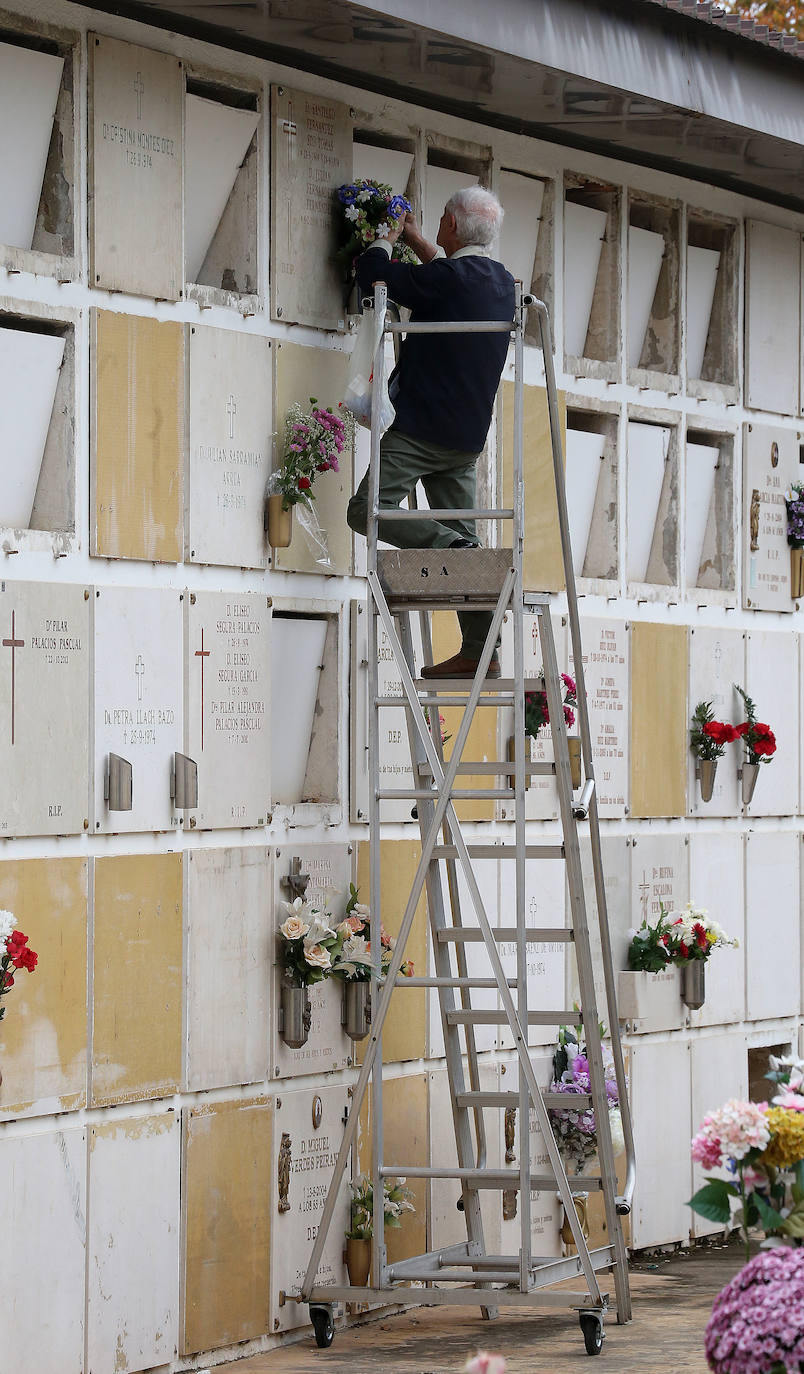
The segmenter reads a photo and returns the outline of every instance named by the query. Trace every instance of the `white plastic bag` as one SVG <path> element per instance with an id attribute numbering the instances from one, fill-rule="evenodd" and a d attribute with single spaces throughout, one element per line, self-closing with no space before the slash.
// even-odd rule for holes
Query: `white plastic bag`
<path id="1" fill-rule="evenodd" d="M 351 357 L 348 377 L 343 403 L 361 426 L 371 429 L 372 407 L 377 389 L 374 385 L 373 368 L 377 348 L 383 335 L 383 320 L 371 309 L 363 312 Z M 388 393 L 387 381 L 384 377 L 379 397 L 380 413 L 380 432 L 384 433 L 393 423 L 395 412 Z"/>

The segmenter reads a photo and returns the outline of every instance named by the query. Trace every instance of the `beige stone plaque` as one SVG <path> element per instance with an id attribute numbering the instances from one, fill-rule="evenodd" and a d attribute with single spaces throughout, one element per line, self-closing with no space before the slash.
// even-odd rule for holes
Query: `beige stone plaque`
<path id="1" fill-rule="evenodd" d="M 89 602 L 84 586 L 4 581 L 0 583 L 0 773 L 7 782 L 0 792 L 0 836 L 82 833 L 88 816 L 88 770 Z"/>
<path id="2" fill-rule="evenodd" d="M 631 736 L 630 741 L 631 813 L 638 818 L 684 816 L 686 807 L 686 778 L 688 745 L 687 682 L 688 639 L 686 627 L 643 622 L 632 625 L 631 658 Z"/>
<path id="3" fill-rule="evenodd" d="M 271 614 L 266 595 L 253 593 L 197 592 L 185 598 L 186 630 L 186 687 L 185 752 L 196 762 L 198 770 L 198 807 L 189 813 L 201 828 L 245 827 L 265 824 L 270 794 L 270 640 Z"/>
<path id="4" fill-rule="evenodd" d="M 526 591 L 561 591 L 565 584 L 560 539 L 546 389 L 528 384 L 524 387 L 523 472 L 525 491 L 523 581 Z M 510 506 L 512 499 L 514 424 L 514 383 L 507 381 L 502 384 L 500 427 L 503 470 L 504 506 Z M 559 391 L 558 396 L 563 451 L 566 451 L 566 395 Z M 512 525 L 509 520 L 502 525 L 502 544 L 510 548 Z"/>
<path id="5" fill-rule="evenodd" d="M 402 988 L 395 991 L 382 1032 L 383 1063 L 391 1063 L 418 1059 L 425 1056 L 427 1007 L 426 1003 L 427 991 L 421 988 Z M 416 840 L 381 840 L 381 900 L 382 921 L 393 938 L 398 933 L 421 852 L 421 846 Z M 422 892 L 405 950 L 405 959 L 413 960 L 415 976 L 423 976 L 427 971 L 427 952 L 428 946 L 426 900 Z M 358 847 L 357 879 L 361 900 L 370 905 L 369 842 L 361 842 Z M 362 1059 L 361 1042 L 355 1048 Z"/>
<path id="6" fill-rule="evenodd" d="M 272 138 L 271 214 L 272 312 L 274 318 L 330 329 L 345 328 L 345 286 L 343 270 L 334 261 L 339 213 L 334 192 L 352 178 L 352 128 L 348 107 L 326 96 L 275 86 L 271 90 Z"/>
<path id="7" fill-rule="evenodd" d="M 395 1079 L 384 1075 L 383 1094 L 383 1159 L 386 1164 L 427 1166 L 429 1142 L 428 1074 L 418 1074 Z M 427 1249 L 427 1204 L 428 1184 L 426 1179 L 409 1179 L 405 1184 L 413 1195 L 411 1202 L 416 1211 L 403 1214 L 401 1228 L 387 1228 L 384 1235 L 390 1264 L 424 1253 Z M 361 1106 L 357 1153 L 359 1173 L 371 1174 L 373 1137 L 371 1106 L 371 1094 L 367 1093 Z M 432 1161 L 440 1165 L 444 1163 L 442 1157 Z"/>
<path id="8" fill-rule="evenodd" d="M 182 138 L 183 64 L 176 57 L 96 34 L 87 35 L 90 64 L 90 114 L 89 199 L 92 284 L 99 287 L 174 301 L 183 295 L 182 214 Z"/>
<path id="9" fill-rule="evenodd" d="M 272 403 L 272 349 L 270 340 L 233 331 L 191 326 L 189 334 L 189 464 L 187 484 L 187 541 L 190 561 L 261 569 L 266 565 L 267 554 L 263 520 L 263 497 L 271 463 Z"/>
<path id="10" fill-rule="evenodd" d="M 800 479 L 799 450 L 800 437 L 795 431 L 771 426 L 749 424 L 744 426 L 743 545 L 743 603 L 746 608 L 790 612 L 796 608 L 790 593 L 790 553 L 787 541 L 787 521 L 785 495 L 792 481 Z"/>

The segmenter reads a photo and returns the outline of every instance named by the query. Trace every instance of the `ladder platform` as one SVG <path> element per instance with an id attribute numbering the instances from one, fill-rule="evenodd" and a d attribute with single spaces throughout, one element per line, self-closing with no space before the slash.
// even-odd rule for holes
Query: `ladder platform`
<path id="1" fill-rule="evenodd" d="M 441 1167 L 405 1164 L 394 1166 L 381 1166 L 380 1173 L 383 1178 L 415 1178 L 451 1180 L 465 1182 L 473 1188 L 494 1191 L 505 1189 L 520 1189 L 521 1176 L 519 1168 L 504 1169 Z M 603 1182 L 600 1176 L 580 1175 L 567 1175 L 567 1183 L 572 1192 L 600 1191 Z M 530 1189 L 557 1189 L 557 1180 L 554 1174 L 530 1174 Z"/>
<path id="2" fill-rule="evenodd" d="M 472 688 L 474 679 L 470 677 L 456 677 L 452 678 L 416 678 L 414 684 L 418 692 L 427 692 L 459 694 L 468 696 Z M 516 688 L 515 678 L 502 677 L 484 678 L 487 692 L 504 693 L 512 699 Z M 525 692 L 535 692 L 543 689 L 543 679 L 539 677 L 524 677 L 523 684 Z"/>
<path id="3" fill-rule="evenodd" d="M 516 847 L 509 845 L 470 845 L 466 846 L 470 858 L 507 859 L 516 858 Z M 565 855 L 564 844 L 544 844 L 525 845 L 525 859 L 563 859 Z M 434 859 L 451 858 L 459 858 L 457 845 L 435 845 L 432 852 Z M 454 796 L 459 797 L 461 793 L 457 792 Z"/>
<path id="4" fill-rule="evenodd" d="M 507 1012 L 488 1009 L 463 1009 L 449 1010 L 445 1013 L 447 1024 L 452 1025 L 509 1025 Z M 573 1010 L 560 1009 L 553 1011 L 527 1011 L 527 1021 L 528 1025 L 553 1026 L 578 1024 L 582 1019 L 582 1014 Z"/>
<path id="5" fill-rule="evenodd" d="M 465 774 L 474 775 L 513 776 L 515 772 L 515 763 L 508 760 L 504 762 L 498 761 L 469 761 L 458 764 L 457 775 Z M 523 764 L 525 776 L 555 776 L 556 766 L 554 762 L 527 762 Z M 416 771 L 420 777 L 433 777 L 433 771 L 428 763 L 424 762 L 418 765 Z"/>
<path id="6" fill-rule="evenodd" d="M 508 787 L 464 788 L 453 787 L 450 796 L 455 801 L 480 799 L 489 800 L 509 800 L 515 797 L 515 789 Z M 440 793 L 432 788 L 387 788 L 378 790 L 377 794 L 378 800 L 424 800 L 437 801 Z"/>
<path id="7" fill-rule="evenodd" d="M 515 1091 L 468 1091 L 456 1095 L 457 1104 L 462 1107 L 473 1109 L 477 1107 L 504 1108 L 519 1106 L 519 1093 Z M 577 1107 L 588 1107 L 592 1105 L 592 1094 L 573 1093 L 571 1103 L 567 1102 L 568 1094 L 542 1092 L 542 1100 L 545 1106 L 551 1109 L 573 1109 Z"/>
<path id="8" fill-rule="evenodd" d="M 470 548 L 466 549 L 398 549 L 377 552 L 377 570 L 381 586 L 389 602 L 395 604 L 444 603 L 448 606 L 468 602 L 475 604 L 495 605 L 513 568 L 513 552 L 505 549 Z"/>
<path id="9" fill-rule="evenodd" d="M 530 927 L 525 929 L 524 936 L 527 942 L 540 942 L 571 943 L 574 939 L 574 931 L 567 927 Z M 483 931 L 476 927 L 453 927 L 437 930 L 438 943 L 467 942 L 484 943 Z M 518 935 L 517 927 L 498 927 L 491 930 L 492 935 L 497 942 L 516 942 Z"/>

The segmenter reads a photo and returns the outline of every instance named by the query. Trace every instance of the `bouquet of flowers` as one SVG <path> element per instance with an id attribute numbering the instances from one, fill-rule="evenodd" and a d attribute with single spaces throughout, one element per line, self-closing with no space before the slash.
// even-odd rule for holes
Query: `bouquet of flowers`
<path id="1" fill-rule="evenodd" d="M 693 754 L 700 760 L 714 760 L 723 756 L 727 744 L 732 743 L 740 737 L 736 728 L 729 723 L 717 721 L 714 717 L 711 701 L 700 701 L 697 706 L 693 715 L 690 736 L 690 743 Z"/>
<path id="2" fill-rule="evenodd" d="M 373 1235 L 374 1211 L 373 1184 L 369 1176 L 362 1174 L 349 1184 L 352 1195 L 350 1228 L 345 1235 L 350 1239 L 371 1239 Z M 410 1200 L 414 1194 L 405 1186 L 405 1178 L 400 1178 L 393 1181 L 386 1179 L 383 1183 L 385 1228 L 400 1229 L 402 1215 L 406 1212 L 415 1212 L 415 1208 Z"/>
<path id="3" fill-rule="evenodd" d="M 546 690 L 525 693 L 525 727 L 526 733 L 536 738 L 540 729 L 549 723 L 549 714 Z M 561 678 L 564 685 L 563 709 L 565 722 L 568 728 L 572 727 L 575 721 L 574 711 L 577 706 L 577 687 L 573 679 L 567 673 L 562 673 Z"/>
<path id="4" fill-rule="evenodd" d="M 313 484 L 321 473 L 339 470 L 339 458 L 354 436 L 354 421 L 350 413 L 336 414 L 329 408 L 320 407 L 315 397 L 309 397 L 309 409 L 304 409 L 300 403 L 294 402 L 287 412 L 282 465 L 272 473 L 268 483 L 268 495 L 281 494 L 283 508 L 288 509 L 299 502 L 310 506 L 314 500 Z"/>
<path id="5" fill-rule="evenodd" d="M 777 1374 L 804 1369 L 804 1250 L 777 1250 L 757 1256 L 742 1268 L 717 1296 L 705 1333 L 706 1360 L 714 1374 Z"/>
<path id="6" fill-rule="evenodd" d="M 796 482 L 791 487 L 786 496 L 787 519 L 788 523 L 787 534 L 788 545 L 794 548 L 804 548 L 804 483 Z"/>
<path id="7" fill-rule="evenodd" d="M 6 910 L 0 910 L 0 999 L 8 994 L 15 982 L 15 973 L 20 970 L 34 972 L 38 962 L 38 954 L 28 946 L 28 937 L 16 928 L 16 919 L 12 913 Z M 4 1018 L 5 1008 L 0 1001 L 0 1020 Z"/>
<path id="8" fill-rule="evenodd" d="M 343 947 L 344 937 L 328 924 L 329 913 L 312 907 L 298 896 L 293 902 L 283 902 L 288 917 L 279 928 L 281 943 L 280 952 L 285 980 L 296 987 L 306 987 L 322 981 L 328 976 Z"/>
<path id="9" fill-rule="evenodd" d="M 446 722 L 444 717 L 439 711 L 438 718 L 442 746 L 452 738 L 451 734 L 446 732 Z M 424 715 L 431 733 L 433 732 L 433 725 L 428 707 L 424 707 Z"/>
<path id="10" fill-rule="evenodd" d="M 585 1165 L 595 1159 L 598 1146 L 596 1114 L 591 1105 L 574 1108 L 568 1100 L 566 1109 L 550 1108 L 549 1115 L 555 1138 L 566 1166 L 576 1175 L 583 1173 Z M 549 1091 L 558 1094 L 590 1094 L 589 1064 L 585 1049 L 580 1047 L 580 1027 L 576 1027 L 577 1034 L 565 1026 L 559 1028 L 558 1045 L 553 1057 L 553 1077 Z M 616 1155 L 624 1148 L 624 1143 L 618 1090 L 611 1053 L 604 1047 L 604 1073 L 610 1126 Z"/>
<path id="11" fill-rule="evenodd" d="M 340 230 L 341 243 L 336 255 L 349 274 L 353 272 L 356 260 L 378 237 L 386 237 L 394 225 L 413 207 L 404 196 L 394 194 L 391 186 L 365 178 L 361 178 L 340 187 L 336 194 L 342 214 Z M 392 260 L 415 265 L 419 260 L 408 246 L 398 241 L 393 245 Z"/>
<path id="12" fill-rule="evenodd" d="M 771 761 L 777 747 L 775 735 L 766 723 L 758 722 L 756 718 L 756 708 L 753 701 L 741 687 L 735 684 L 735 689 L 744 700 L 747 720 L 736 727 L 737 735 L 743 739 L 747 755 L 746 762 L 750 764 L 759 764 Z"/>
<path id="13" fill-rule="evenodd" d="M 660 917 L 653 927 L 645 920 L 639 930 L 631 931 L 628 952 L 628 968 L 633 971 L 661 972 L 670 965 L 683 966 L 693 960 L 706 961 L 714 948 L 729 945 L 738 947 L 738 941 L 729 937 L 719 923 L 709 916 L 705 909 L 696 907 L 690 900 L 679 913 L 669 912 L 660 902 Z"/>
<path id="14" fill-rule="evenodd" d="M 333 964 L 331 972 L 332 976 L 351 981 L 369 981 L 371 977 L 371 961 L 370 944 L 364 937 L 362 932 L 369 926 L 370 918 L 369 908 L 358 901 L 359 891 L 354 884 L 350 884 L 350 895 L 347 904 L 344 919 L 336 928 L 337 932 L 343 939 L 341 950 Z"/>

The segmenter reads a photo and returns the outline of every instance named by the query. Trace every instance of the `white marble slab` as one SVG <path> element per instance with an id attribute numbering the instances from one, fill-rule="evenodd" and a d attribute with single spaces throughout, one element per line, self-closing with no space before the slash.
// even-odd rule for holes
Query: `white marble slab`
<path id="1" fill-rule="evenodd" d="M 626 540 L 626 568 L 628 581 L 644 582 L 649 579 L 652 550 L 663 489 L 668 458 L 671 432 L 667 427 L 633 421 L 627 423 L 628 438 Z"/>
<path id="2" fill-rule="evenodd" d="M 272 1005 L 273 926 L 270 895 L 272 890 L 272 852 L 266 846 L 230 847 L 190 850 L 185 857 L 187 892 L 185 904 L 186 938 L 186 1090 L 197 1091 L 237 1084 L 260 1083 L 269 1075 L 269 1028 Z"/>
<path id="3" fill-rule="evenodd" d="M 349 107 L 321 94 L 275 86 L 271 87 L 272 149 L 271 207 L 272 314 L 275 318 L 330 329 L 342 329 L 345 324 L 345 290 L 342 273 L 332 257 L 338 214 L 334 192 L 352 176 L 352 132 Z"/>
<path id="4" fill-rule="evenodd" d="M 792 482 L 800 479 L 798 439 L 794 431 L 768 425 L 746 424 L 743 431 L 743 603 L 746 608 L 791 612 L 795 607 L 790 592 L 790 556 L 787 541 L 787 521 L 785 495 Z"/>
<path id="5" fill-rule="evenodd" d="M 344 1068 L 351 1062 L 352 1044 L 341 1027 L 342 985 L 335 980 L 326 980 L 310 987 L 312 1021 L 308 1041 L 301 1049 L 290 1049 L 282 1039 L 277 1025 L 281 995 L 281 967 L 277 964 L 274 973 L 271 1025 L 272 1047 L 272 1077 L 292 1078 L 311 1073 L 322 1073 Z M 278 957 L 279 942 L 274 933 L 288 916 L 281 902 L 293 900 L 293 893 L 281 882 L 290 874 L 292 858 L 301 859 L 301 872 L 311 875 L 305 897 L 312 905 L 331 912 L 336 924 L 344 918 L 352 872 L 350 846 L 343 844 L 301 845 L 291 844 L 274 850 L 273 905 L 274 914 L 271 932 L 271 958 Z M 366 893 L 360 896 L 367 901 Z"/>
<path id="6" fill-rule="evenodd" d="M 260 119 L 258 111 L 235 107 L 187 93 L 185 111 L 184 244 L 186 280 L 192 282 L 197 281 L 207 253 L 216 232 L 236 179 Z"/>
<path id="7" fill-rule="evenodd" d="M 91 283 L 98 287 L 176 301 L 183 293 L 182 138 L 183 104 L 183 64 L 177 57 L 97 34 L 87 35 L 91 68 L 89 192 L 90 218 Z"/>
<path id="8" fill-rule="evenodd" d="M 752 408 L 788 415 L 795 415 L 798 409 L 799 359 L 801 336 L 801 302 L 800 233 L 798 229 L 747 219 L 745 224 L 746 240 L 746 273 L 745 380 L 746 404 Z"/>
<path id="9" fill-rule="evenodd" d="M 687 361 L 687 375 L 691 378 L 700 378 L 702 370 L 721 255 L 719 251 L 687 244 L 686 335 Z"/>
<path id="10" fill-rule="evenodd" d="M 631 846 L 629 838 L 617 836 L 604 836 L 601 840 L 601 857 L 609 933 L 614 971 L 627 969 L 628 932 L 632 925 L 631 898 Z M 590 942 L 596 997 L 600 1018 L 608 1026 L 616 1019 L 606 1008 L 599 921 L 590 841 L 581 835 L 581 856 L 585 902 L 590 933 Z M 567 961 L 567 1006 L 581 1001 L 577 972 L 577 959 L 571 955 Z"/>
<path id="11" fill-rule="evenodd" d="M 645 832 L 632 839 L 631 896 L 631 925 L 637 930 L 645 918 L 651 926 L 659 919 L 662 904 L 667 911 L 678 910 L 685 905 L 689 897 L 688 849 L 683 835 L 676 833 L 665 834 Z"/>
<path id="12" fill-rule="evenodd" d="M 630 768 L 629 759 L 629 680 L 630 638 L 626 621 L 610 619 L 585 619 L 581 623 L 584 673 L 599 816 L 603 818 L 622 817 L 628 813 Z M 575 677 L 574 658 L 568 638 L 569 674 Z"/>
<path id="13" fill-rule="evenodd" d="M 692 1213 L 687 1206 L 691 1185 L 690 1140 L 691 1136 L 690 1087 L 690 1048 L 688 1042 L 674 1040 L 666 1043 L 639 1043 L 630 1050 L 631 1096 L 636 1154 L 640 1161 L 631 1220 L 631 1245 L 637 1249 L 688 1239 Z"/>
<path id="14" fill-rule="evenodd" d="M 745 809 L 748 815 L 769 816 L 791 815 L 797 812 L 799 793 L 798 756 L 800 697 L 798 673 L 799 655 L 795 636 L 783 631 L 752 630 L 746 634 L 746 671 L 743 685 L 755 703 L 758 721 L 768 724 L 776 737 L 777 750 L 769 761 L 761 765 L 752 801 Z M 736 744 L 733 749 L 735 767 L 742 759 L 744 750 Z M 734 719 L 739 722 L 746 717 L 741 699 Z"/>
<path id="15" fill-rule="evenodd" d="M 265 594 L 250 593 L 198 592 L 185 597 L 186 633 L 185 673 L 186 677 L 185 751 L 198 766 L 198 807 L 186 813 L 202 828 L 248 827 L 266 824 L 270 803 L 271 721 L 271 611 Z"/>
<path id="16" fill-rule="evenodd" d="M 564 341 L 566 354 L 575 357 L 583 356 L 593 301 L 601 252 L 607 224 L 607 212 L 566 200 L 564 204 Z"/>
<path id="17" fill-rule="evenodd" d="M 745 1043 L 742 1037 L 732 1033 L 693 1040 L 691 1044 L 691 1127 L 693 1135 L 698 1132 L 706 1114 L 733 1098 L 744 1100 L 748 1097 L 748 1057 Z M 727 1170 L 704 1169 L 698 1164 L 692 1163 L 691 1195 L 704 1185 L 707 1178 L 717 1176 L 733 1179 Z M 697 1237 L 722 1232 L 724 1228 L 691 1211 L 692 1233 Z"/>
<path id="18" fill-rule="evenodd" d="M 716 469 L 722 455 L 718 446 L 688 442 L 686 447 L 685 535 L 686 585 L 692 587 L 697 585 L 705 538 L 716 482 Z"/>
<path id="19" fill-rule="evenodd" d="M 555 819 L 558 815 L 558 797 L 554 776 L 534 774 L 527 780 L 525 811 L 527 820 Z M 533 615 L 524 617 L 523 626 L 524 654 L 524 672 L 526 677 L 537 678 L 543 673 L 543 660 L 538 617 Z M 537 737 L 526 737 L 531 762 L 548 763 L 554 762 L 554 750 L 550 725 L 541 729 Z M 559 671 L 570 673 L 568 632 L 563 617 L 552 616 L 551 623 Z M 500 650 L 503 676 L 513 676 L 513 635 L 510 620 L 505 620 L 502 629 Z M 509 743 L 513 736 L 513 708 L 498 711 L 502 734 L 502 757 L 506 757 Z M 504 801 L 497 806 L 501 818 L 513 818 L 513 803 Z"/>
<path id="20" fill-rule="evenodd" d="M 179 1212 L 180 1190 L 180 1132 L 178 1115 L 173 1112 L 143 1119 L 103 1122 L 89 1128 L 89 1253 L 87 1311 L 88 1369 L 107 1369 L 113 1351 L 116 1367 L 136 1372 L 173 1361 L 176 1353 L 178 1330 Z"/>
<path id="21" fill-rule="evenodd" d="M 368 631 L 365 602 L 351 602 L 351 647 L 350 814 L 353 822 L 367 822 L 369 815 L 369 762 L 368 749 L 369 727 L 368 686 Z M 406 715 L 403 707 L 388 707 L 380 711 L 380 738 L 379 779 L 381 788 L 409 788 L 414 786 Z M 380 696 L 398 696 L 402 694 L 402 685 L 396 660 L 382 624 L 378 620 L 378 687 Z M 414 803 L 411 799 L 388 800 L 381 802 L 380 812 L 383 822 L 411 822 Z M 414 616 L 412 629 L 417 663 L 421 663 L 420 640 L 418 618 Z M 434 719 L 437 708 L 432 708 Z"/>
<path id="22" fill-rule="evenodd" d="M 186 498 L 188 550 L 190 561 L 241 567 L 265 568 L 268 557 L 263 516 L 263 496 L 271 468 L 272 404 L 272 347 L 268 339 L 228 330 L 191 326 L 189 338 L 189 460 Z"/>
<path id="23" fill-rule="evenodd" d="M 83 1371 L 84 1345 L 86 1211 L 86 1131 L 82 1128 L 0 1137 L 0 1173 L 4 1184 L 0 1197 L 0 1222 L 4 1235 L 15 1240 L 0 1247 L 0 1285 L 7 1301 L 3 1329 L 3 1366 L 10 1371 L 36 1370 L 36 1374 L 65 1374 L 66 1369 Z"/>
<path id="24" fill-rule="evenodd" d="M 522 282 L 524 293 L 529 291 L 533 280 L 545 184 L 542 180 L 503 168 L 499 173 L 498 194 L 505 212 L 498 251 L 500 259 L 516 279 Z"/>
<path id="25" fill-rule="evenodd" d="M 742 703 L 734 689 L 734 683 L 744 684 L 745 678 L 745 637 L 742 631 L 694 625 L 690 632 L 690 674 L 689 699 L 690 718 L 700 701 L 711 701 L 715 720 L 737 724 L 744 716 Z M 726 746 L 724 755 L 718 762 L 711 801 L 705 803 L 701 799 L 699 782 L 695 778 L 696 757 L 690 751 L 688 761 L 688 794 L 691 812 L 697 816 L 733 816 L 739 814 L 741 803 L 737 767 L 742 754 L 742 747 L 736 743 Z"/>
<path id="26" fill-rule="evenodd" d="M 526 860 L 525 869 L 525 925 L 562 929 L 569 920 L 565 890 L 565 864 L 559 859 Z M 527 992 L 529 1009 L 545 1011 L 558 1010 L 564 1008 L 567 947 L 562 941 L 527 942 Z M 500 861 L 500 888 L 499 911 L 506 914 L 504 924 L 513 926 L 516 922 L 515 887 L 515 863 L 511 860 Z M 517 974 L 516 944 L 501 941 L 497 946 L 506 976 L 513 977 Z M 532 1046 L 553 1043 L 557 1034 L 554 1026 L 531 1025 L 528 1029 L 528 1043 Z M 498 1048 L 509 1049 L 514 1045 L 512 1033 L 507 1025 L 500 1028 Z"/>
<path id="27" fill-rule="evenodd" d="M 750 831 L 746 837 L 746 871 L 745 886 L 746 908 L 746 1018 L 751 1021 L 797 1014 L 800 1008 L 801 990 L 799 889 L 800 885 L 800 839 L 798 833 L 786 832 Z"/>
<path id="28" fill-rule="evenodd" d="M 95 752 L 94 773 L 95 831 L 106 832 L 172 829 L 178 820 L 170 795 L 170 775 L 174 752 L 182 750 L 182 606 L 180 593 L 170 589 L 138 589 L 112 587 L 95 590 L 94 609 Z M 110 751 L 132 763 L 132 810 L 110 811 L 104 798 L 104 776 Z"/>
<path id="29" fill-rule="evenodd" d="M 447 202 L 457 191 L 477 184 L 477 177 L 473 174 L 428 163 L 426 170 L 424 196 L 423 232 L 426 239 L 432 244 L 436 243 L 440 220 Z"/>
<path id="30" fill-rule="evenodd" d="M 458 1162 L 447 1072 L 443 1067 L 429 1073 L 430 1131 L 430 1162 L 432 1166 L 445 1168 L 454 1167 Z M 465 1214 L 456 1208 L 461 1186 L 454 1180 L 434 1179 L 430 1186 L 429 1212 L 433 1248 L 463 1243 L 467 1240 Z M 479 1190 L 485 1248 L 487 1253 L 503 1254 L 502 1234 L 503 1230 L 501 1194 L 494 1190 Z M 511 1071 L 484 1059 L 480 1062 L 480 1088 L 484 1091 L 512 1090 Z M 492 1169 L 502 1167 L 502 1132 L 495 1128 L 495 1112 L 488 1111 L 484 1114 L 486 1120 L 487 1166 Z M 470 1129 L 474 1141 L 474 1115 L 469 1113 Z"/>
<path id="31" fill-rule="evenodd" d="M 704 908 L 722 925 L 729 937 L 739 940 L 738 947 L 715 948 L 706 965 L 706 1001 L 700 1010 L 689 1012 L 692 1026 L 730 1025 L 743 1020 L 745 1013 L 745 869 L 743 836 L 737 833 L 704 833 L 691 834 L 689 848 L 690 870 L 690 895 L 695 904 Z"/>
<path id="32" fill-rule="evenodd" d="M 284 1091 L 276 1101 L 274 1140 L 273 1200 L 271 1230 L 271 1317 L 273 1330 L 287 1330 L 310 1323 L 307 1306 L 281 1300 L 281 1294 L 297 1291 L 304 1277 L 323 1212 L 344 1128 L 344 1117 L 351 1102 L 345 1085 Z M 344 1234 L 349 1224 L 350 1200 L 347 1169 L 343 1175 L 337 1204 L 328 1233 L 316 1282 L 325 1285 L 345 1283 Z M 281 1211 L 277 1163 L 283 1146 L 290 1151 L 289 1210 Z"/>
<path id="33" fill-rule="evenodd" d="M 24 529 L 30 527 L 33 505 L 49 431 L 54 400 L 65 348 L 65 337 L 15 328 L 0 328 L 0 491 L 0 526 Z"/>
<path id="34" fill-rule="evenodd" d="M 326 616 L 282 616 L 275 617 L 272 627 L 272 798 L 273 802 L 288 805 L 301 802 L 305 795 L 305 780 L 321 676 L 328 623 Z"/>
<path id="35" fill-rule="evenodd" d="M 627 365 L 632 368 L 638 367 L 651 314 L 665 249 L 664 235 L 629 224 L 628 234 L 627 341 Z"/>
<path id="36" fill-rule="evenodd" d="M 58 584 L 0 581 L 0 772 L 11 784 L 3 788 L 0 804 L 0 836 L 82 833 L 89 815 L 89 717 L 87 709 L 90 663 L 89 603 L 85 587 Z"/>
<path id="37" fill-rule="evenodd" d="M 16 44 L 0 43 L 0 223 L 0 242 L 27 250 L 31 248 L 41 194 L 56 107 L 64 64 L 64 57 Z"/>
<path id="38" fill-rule="evenodd" d="M 401 150 L 375 146 L 361 141 L 355 137 L 352 150 L 353 166 L 352 164 L 353 177 L 374 180 L 391 186 L 395 194 L 403 195 L 406 190 L 410 173 L 413 163 L 413 153 Z"/>

